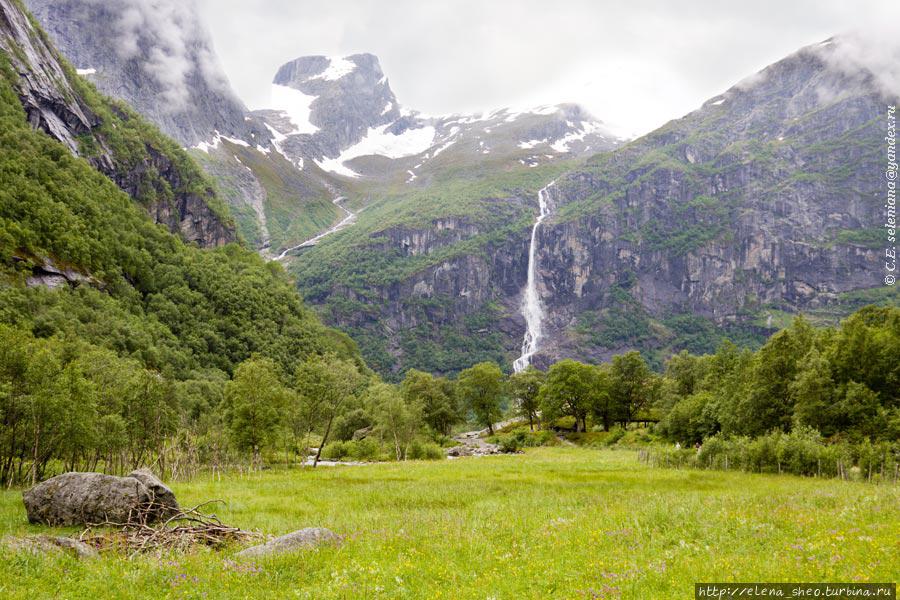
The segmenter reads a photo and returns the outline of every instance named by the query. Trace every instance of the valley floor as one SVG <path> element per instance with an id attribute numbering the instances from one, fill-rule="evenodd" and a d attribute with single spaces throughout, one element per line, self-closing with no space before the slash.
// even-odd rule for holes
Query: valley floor
<path id="1" fill-rule="evenodd" d="M 900 529 L 900 489 L 896 487 L 771 475 L 654 469 L 638 462 L 635 452 L 568 448 L 539 448 L 522 455 L 308 470 L 272 470 L 249 475 L 202 479 L 173 486 L 183 506 L 216 498 L 228 503 L 215 512 L 228 524 L 279 535 L 305 527 L 324 526 L 348 537 L 343 545 L 251 562 L 231 559 L 234 551 L 144 556 L 130 561 L 109 555 L 90 561 L 0 552 L 0 596 L 7 598 L 461 598 L 471 599 L 567 598 L 692 599 L 694 581 L 897 581 L 900 577 L 897 533 Z M 43 531 L 27 524 L 19 491 L 0 491 L 0 535 Z"/>

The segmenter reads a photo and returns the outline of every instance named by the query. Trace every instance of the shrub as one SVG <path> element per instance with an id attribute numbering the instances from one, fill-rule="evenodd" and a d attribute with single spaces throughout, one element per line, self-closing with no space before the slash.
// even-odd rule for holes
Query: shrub
<path id="1" fill-rule="evenodd" d="M 445 456 L 443 449 L 437 444 L 428 442 L 422 443 L 418 441 L 414 441 L 410 447 L 407 457 L 412 460 L 439 460 L 444 458 Z"/>
<path id="2" fill-rule="evenodd" d="M 605 446 L 611 446 L 619 442 L 626 434 L 626 430 L 620 426 L 614 426 L 609 432 L 606 438 L 603 442 Z"/>
<path id="3" fill-rule="evenodd" d="M 321 454 L 322 458 L 329 460 L 342 460 L 348 456 L 348 443 L 340 441 L 336 441 L 328 444 L 323 448 Z"/>
<path id="4" fill-rule="evenodd" d="M 367 438 L 362 440 L 346 442 L 345 445 L 348 458 L 358 461 L 374 461 L 378 456 L 381 449 L 378 443 L 374 440 Z"/>
<path id="5" fill-rule="evenodd" d="M 515 434 L 507 434 L 499 437 L 497 442 L 502 453 L 515 453 L 520 451 L 522 444 L 519 437 Z"/>

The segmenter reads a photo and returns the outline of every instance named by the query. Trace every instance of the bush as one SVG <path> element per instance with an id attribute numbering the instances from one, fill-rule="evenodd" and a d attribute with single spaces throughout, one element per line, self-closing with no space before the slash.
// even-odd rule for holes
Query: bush
<path id="1" fill-rule="evenodd" d="M 373 461 L 379 456 L 381 448 L 378 443 L 374 440 L 367 438 L 362 440 L 346 442 L 345 445 L 348 457 L 357 461 Z"/>
<path id="2" fill-rule="evenodd" d="M 337 440 L 346 441 L 352 440 L 356 432 L 368 428 L 372 426 L 372 420 L 368 413 L 362 409 L 356 409 L 336 418 L 334 424 L 334 436 Z"/>
<path id="3" fill-rule="evenodd" d="M 497 442 L 502 453 L 514 453 L 519 452 L 522 446 L 520 439 L 520 437 L 515 434 L 507 434 L 498 438 Z"/>
<path id="4" fill-rule="evenodd" d="M 328 444 L 322 449 L 321 457 L 328 460 L 342 460 L 348 456 L 348 443 L 340 441 L 336 441 Z"/>
<path id="5" fill-rule="evenodd" d="M 437 444 L 428 442 L 422 443 L 417 440 L 412 443 L 406 458 L 413 460 L 442 460 L 445 456 L 443 449 Z"/>
<path id="6" fill-rule="evenodd" d="M 606 438 L 603 443 L 608 447 L 613 445 L 619 442 L 626 434 L 626 430 L 620 426 L 616 426 L 611 428 Z"/>

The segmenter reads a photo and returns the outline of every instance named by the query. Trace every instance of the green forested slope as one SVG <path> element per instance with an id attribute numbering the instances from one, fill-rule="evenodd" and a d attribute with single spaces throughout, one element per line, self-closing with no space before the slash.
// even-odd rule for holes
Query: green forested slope
<path id="1" fill-rule="evenodd" d="M 203 250 L 187 244 L 154 223 L 122 191 L 83 160 L 73 157 L 62 145 L 30 127 L 11 83 L 14 74 L 6 67 L 0 82 L 0 247 L 3 283 L 0 298 L 2 320 L 46 336 L 58 334 L 77 337 L 140 359 L 147 366 L 183 379 L 196 370 L 217 370 L 228 374 L 235 364 L 258 352 L 289 366 L 311 352 L 334 351 L 356 357 L 349 339 L 324 327 L 304 306 L 279 267 L 265 264 L 257 255 L 234 244 L 217 250 Z M 26 279 L 49 260 L 58 267 L 68 268 L 94 279 L 94 284 L 56 291 L 26 287 Z"/>

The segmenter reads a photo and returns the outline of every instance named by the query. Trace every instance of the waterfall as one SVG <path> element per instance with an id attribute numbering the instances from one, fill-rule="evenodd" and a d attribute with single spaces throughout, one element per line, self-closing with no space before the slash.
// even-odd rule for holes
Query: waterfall
<path id="1" fill-rule="evenodd" d="M 532 357 L 537 353 L 542 335 L 542 324 L 544 312 L 537 286 L 537 239 L 539 228 L 550 213 L 549 200 L 549 189 L 556 184 L 552 182 L 538 192 L 539 214 L 532 230 L 529 252 L 527 283 L 523 297 L 521 312 L 526 322 L 526 328 L 522 348 L 522 354 L 513 364 L 514 372 L 518 373 L 527 369 L 531 363 Z"/>

